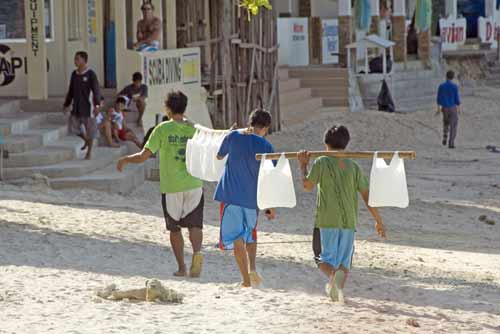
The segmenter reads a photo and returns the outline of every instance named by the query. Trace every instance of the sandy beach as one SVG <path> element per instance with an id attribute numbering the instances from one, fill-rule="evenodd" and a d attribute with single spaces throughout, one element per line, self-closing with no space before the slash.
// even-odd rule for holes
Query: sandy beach
<path id="1" fill-rule="evenodd" d="M 406 161 L 406 167 L 411 203 L 408 209 L 380 209 L 387 228 L 388 238 L 385 242 L 375 235 L 374 222 L 361 204 L 352 274 L 346 288 L 346 305 L 333 304 L 324 292 L 325 279 L 315 267 L 311 246 L 315 195 L 301 192 L 296 161 L 292 165 L 296 180 L 297 208 L 279 210 L 278 220 L 271 222 L 262 219 L 260 226 L 257 266 L 265 281 L 261 289 L 238 288 L 239 276 L 232 254 L 216 250 L 219 233 L 218 205 L 213 200 L 206 201 L 203 251 L 205 255 L 204 271 L 201 279 L 182 279 L 171 276 L 176 266 L 164 226 L 158 183 L 148 182 L 128 196 L 88 191 L 55 191 L 38 184 L 17 186 L 0 183 L 0 333 L 376 333 L 500 333 L 500 155 L 485 150 L 486 145 L 500 145 L 500 94 L 485 87 L 474 97 L 464 98 L 456 150 L 441 147 L 441 118 L 435 115 L 435 109 L 408 114 L 389 114 L 373 111 L 358 113 L 338 113 L 325 111 L 322 117 L 273 135 L 269 138 L 277 150 L 322 149 L 322 133 L 332 124 L 345 124 L 351 132 L 350 150 L 415 150 L 419 158 L 415 161 Z M 157 278 L 166 286 L 184 294 L 184 303 L 179 305 L 105 300 L 96 297 L 94 290 L 113 283 L 122 288 L 143 287 L 146 279 Z M 205 184 L 206 198 L 212 199 L 215 184 Z M 365 173 L 369 175 L 371 161 L 360 161 Z M 489 223 L 479 220 L 485 214 Z M 188 265 L 191 252 L 187 249 Z"/>

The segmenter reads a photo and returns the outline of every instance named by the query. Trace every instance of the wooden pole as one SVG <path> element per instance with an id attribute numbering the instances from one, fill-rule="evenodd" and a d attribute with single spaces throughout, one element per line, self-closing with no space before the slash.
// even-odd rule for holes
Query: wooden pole
<path id="1" fill-rule="evenodd" d="M 355 152 L 341 151 L 310 151 L 310 158 L 317 158 L 323 156 L 327 156 L 340 158 L 361 159 L 372 159 L 375 153 L 379 154 L 377 158 L 390 159 L 393 157 L 395 153 L 398 153 L 400 158 L 404 159 L 415 160 L 416 158 L 416 152 L 412 151 L 402 151 L 398 152 L 394 151 L 382 151 L 378 152 L 368 151 Z M 284 154 L 286 159 L 297 159 L 298 152 L 283 152 L 285 153 L 262 154 L 257 154 L 256 157 L 257 160 L 262 160 L 264 156 L 268 160 L 276 160 L 280 158 L 282 154 Z"/>

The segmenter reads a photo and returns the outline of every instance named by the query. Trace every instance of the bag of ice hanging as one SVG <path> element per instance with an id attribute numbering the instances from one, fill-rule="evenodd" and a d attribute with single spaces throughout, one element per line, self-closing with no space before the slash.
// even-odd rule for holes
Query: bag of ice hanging
<path id="1" fill-rule="evenodd" d="M 388 166 L 384 159 L 378 158 L 378 154 L 376 152 L 374 155 L 370 178 L 369 205 L 372 207 L 392 207 L 405 208 L 409 206 L 409 201 L 404 162 L 399 156 L 400 155 L 396 152 Z"/>
<path id="2" fill-rule="evenodd" d="M 272 160 L 266 160 L 265 155 L 261 161 L 260 165 L 257 189 L 257 202 L 259 209 L 263 210 L 271 208 L 292 208 L 296 206 L 296 196 L 294 187 L 293 178 L 289 161 L 282 154 L 275 168 Z"/>

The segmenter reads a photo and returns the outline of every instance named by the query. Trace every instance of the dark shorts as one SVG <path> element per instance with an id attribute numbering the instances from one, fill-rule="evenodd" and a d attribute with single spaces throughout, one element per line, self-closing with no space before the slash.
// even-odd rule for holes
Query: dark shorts
<path id="1" fill-rule="evenodd" d="M 204 199 L 203 194 L 197 207 L 190 213 L 186 217 L 182 218 L 178 221 L 174 219 L 168 214 L 165 194 L 162 194 L 162 205 L 166 227 L 167 230 L 171 232 L 180 232 L 182 228 L 198 228 L 203 229 L 203 221 Z"/>
<path id="2" fill-rule="evenodd" d="M 86 135 L 90 139 L 95 139 L 97 135 L 97 128 L 96 119 L 92 117 L 81 117 L 74 115 L 70 115 L 68 122 L 68 133 L 76 135 Z"/>

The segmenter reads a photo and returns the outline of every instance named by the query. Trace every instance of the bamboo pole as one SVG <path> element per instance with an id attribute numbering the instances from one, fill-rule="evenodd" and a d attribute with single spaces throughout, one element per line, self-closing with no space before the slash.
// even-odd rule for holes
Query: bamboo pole
<path id="1" fill-rule="evenodd" d="M 393 157 L 395 153 L 398 153 L 400 158 L 404 159 L 415 160 L 416 158 L 416 151 L 381 151 L 377 152 L 369 151 L 354 152 L 342 151 L 311 151 L 309 153 L 311 158 L 317 158 L 323 156 L 327 156 L 340 158 L 363 159 L 372 159 L 375 153 L 377 153 L 378 158 L 389 159 Z M 262 160 L 264 156 L 268 160 L 276 160 L 280 158 L 282 154 L 284 154 L 286 159 L 297 159 L 298 152 L 284 152 L 284 153 L 260 154 L 255 155 L 257 160 Z"/>

